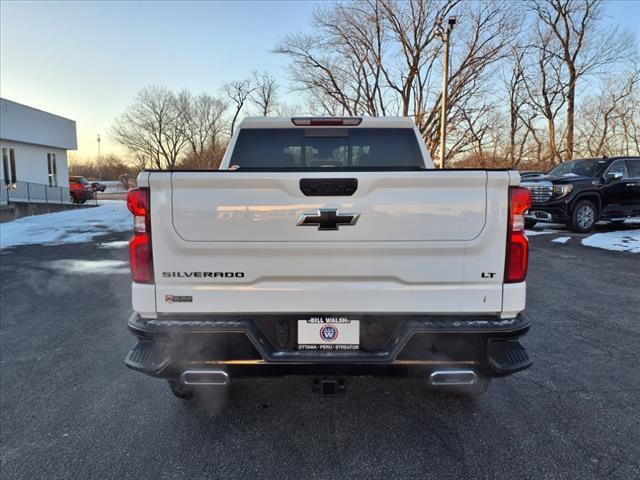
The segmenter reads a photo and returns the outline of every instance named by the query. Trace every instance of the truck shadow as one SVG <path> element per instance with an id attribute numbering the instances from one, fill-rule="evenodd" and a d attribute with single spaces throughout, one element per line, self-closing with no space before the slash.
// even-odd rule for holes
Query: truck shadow
<path id="1" fill-rule="evenodd" d="M 374 378 L 369 377 L 353 378 L 346 378 L 346 392 L 327 396 L 312 392 L 312 377 L 305 377 L 290 376 L 279 378 L 235 380 L 228 389 L 211 389 L 198 392 L 193 400 L 185 403 L 185 408 L 191 415 L 220 416 L 247 415 L 252 411 L 259 412 L 268 410 L 275 411 L 285 408 L 292 414 L 291 408 L 295 408 L 302 415 L 308 410 L 316 411 L 326 409 L 346 408 L 349 410 L 357 408 L 362 412 L 378 409 L 382 406 L 391 404 L 403 410 L 410 410 L 419 406 L 439 409 L 446 405 L 449 408 L 455 407 L 459 413 L 472 412 L 476 410 L 478 402 L 483 402 L 482 398 L 475 399 L 469 396 L 453 394 L 428 388 L 426 381 L 416 379 Z"/>
<path id="2" fill-rule="evenodd" d="M 437 457 L 438 464 L 447 470 L 466 476 L 465 455 L 466 441 L 460 427 L 474 424 L 487 415 L 481 413 L 490 408 L 488 398 L 472 399 L 427 390 L 426 383 L 418 380 L 371 378 L 347 379 L 347 393 L 331 396 L 322 396 L 311 392 L 311 379 L 303 377 L 236 381 L 228 396 L 217 394 L 204 395 L 176 408 L 171 422 L 180 423 L 180 430 L 190 431 L 189 435 L 180 435 L 182 447 L 204 449 L 210 452 L 235 450 L 234 445 L 245 445 L 240 452 L 247 462 L 269 462 L 264 457 L 285 459 L 290 466 L 300 462 L 302 470 L 295 473 L 322 471 L 325 477 L 332 473 L 343 475 L 368 470 L 377 463 L 387 473 L 403 471 L 408 468 L 423 468 Z"/>
<path id="3" fill-rule="evenodd" d="M 283 378 L 236 380 L 229 389 L 198 392 L 193 400 L 185 403 L 182 413 L 194 419 L 208 419 L 214 423 L 221 421 L 226 422 L 233 418 L 253 419 L 259 422 L 280 422 L 283 417 L 294 418 L 307 429 L 322 430 L 326 418 L 332 418 L 339 423 L 349 417 L 348 423 L 359 424 L 366 428 L 370 420 L 379 416 L 384 410 L 387 422 L 397 417 L 395 421 L 401 423 L 410 418 L 421 417 L 443 418 L 449 415 L 462 418 L 473 414 L 483 407 L 484 396 L 476 399 L 463 395 L 457 395 L 429 389 L 424 381 L 413 379 L 369 378 L 346 378 L 346 393 L 327 396 L 312 392 L 312 379 L 308 377 L 285 377 Z"/>

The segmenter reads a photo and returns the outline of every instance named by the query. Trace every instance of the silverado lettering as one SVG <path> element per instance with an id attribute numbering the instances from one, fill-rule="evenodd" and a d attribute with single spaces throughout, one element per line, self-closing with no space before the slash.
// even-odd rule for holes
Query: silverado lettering
<path id="1" fill-rule="evenodd" d="M 189 278 L 193 277 L 198 278 L 244 278 L 245 275 L 244 272 L 201 272 L 198 271 L 194 272 L 163 272 L 163 278 Z"/>

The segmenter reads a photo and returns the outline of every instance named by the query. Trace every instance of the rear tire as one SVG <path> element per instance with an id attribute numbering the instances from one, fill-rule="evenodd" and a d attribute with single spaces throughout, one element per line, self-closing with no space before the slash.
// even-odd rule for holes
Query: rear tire
<path id="1" fill-rule="evenodd" d="M 194 395 L 194 391 L 192 388 L 184 386 L 178 381 L 172 380 L 168 380 L 169 387 L 174 395 L 178 398 L 182 400 L 191 400 Z"/>
<path id="2" fill-rule="evenodd" d="M 571 217 L 571 221 L 568 228 L 573 232 L 578 233 L 586 233 L 591 231 L 594 227 L 598 219 L 597 218 L 598 213 L 595 204 L 588 200 L 579 200 L 574 206 Z"/>

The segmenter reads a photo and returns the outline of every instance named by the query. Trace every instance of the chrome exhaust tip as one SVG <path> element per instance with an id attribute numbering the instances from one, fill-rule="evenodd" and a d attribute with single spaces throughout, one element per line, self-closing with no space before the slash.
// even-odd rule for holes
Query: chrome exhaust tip
<path id="1" fill-rule="evenodd" d="M 474 370 L 439 370 L 431 373 L 428 380 L 428 385 L 441 386 L 455 386 L 474 385 L 478 380 L 478 376 Z"/>
<path id="2" fill-rule="evenodd" d="M 197 370 L 188 370 L 183 372 L 180 378 L 183 385 L 218 386 L 227 386 L 230 382 L 230 378 L 227 372 L 223 370 L 218 370 L 201 369 Z"/>

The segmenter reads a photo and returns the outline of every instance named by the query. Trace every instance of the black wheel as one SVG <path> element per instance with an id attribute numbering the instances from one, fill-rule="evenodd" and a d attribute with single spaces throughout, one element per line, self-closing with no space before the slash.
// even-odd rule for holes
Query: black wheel
<path id="1" fill-rule="evenodd" d="M 534 227 L 537 223 L 537 220 L 525 219 L 525 227 L 526 229 L 530 229 Z"/>
<path id="2" fill-rule="evenodd" d="M 597 220 L 597 208 L 590 200 L 579 200 L 574 206 L 569 227 L 571 231 L 578 233 L 586 233 L 592 230 Z"/>
<path id="3" fill-rule="evenodd" d="M 184 400 L 189 400 L 193 398 L 194 394 L 194 390 L 181 384 L 180 382 L 172 380 L 168 381 L 171 391 L 178 398 Z"/>

